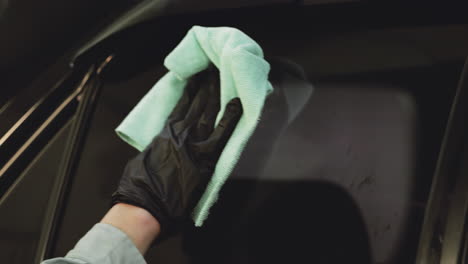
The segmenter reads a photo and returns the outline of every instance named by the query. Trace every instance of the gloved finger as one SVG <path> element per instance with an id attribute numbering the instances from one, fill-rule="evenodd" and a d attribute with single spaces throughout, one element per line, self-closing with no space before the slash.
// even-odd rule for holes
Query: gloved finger
<path id="1" fill-rule="evenodd" d="M 189 80 L 185 88 L 181 97 L 171 113 L 168 118 L 169 123 L 175 123 L 180 121 L 184 119 L 190 107 L 191 103 L 192 102 L 200 87 L 198 84 L 199 82 L 200 77 L 199 76 L 195 76 Z"/>
<path id="2" fill-rule="evenodd" d="M 207 84 L 208 96 L 206 106 L 201 116 L 196 125 L 191 132 L 192 142 L 198 142 L 206 140 L 213 133 L 215 121 L 220 108 L 220 88 L 218 72 L 210 72 Z"/>
<path id="3" fill-rule="evenodd" d="M 234 98 L 226 105 L 225 112 L 222 118 L 208 139 L 202 142 L 195 144 L 195 146 L 198 150 L 199 153 L 204 153 L 201 155 L 206 155 L 210 156 L 210 160 L 214 160 L 216 162 L 235 128 L 242 114 L 242 106 L 239 98 Z"/>
<path id="4" fill-rule="evenodd" d="M 207 88 L 205 83 L 202 83 L 195 97 L 191 103 L 190 107 L 184 119 L 185 127 L 188 127 L 192 125 L 190 124 L 195 124 L 199 119 L 203 112 L 206 107 L 209 95 L 209 91 Z"/>
<path id="5" fill-rule="evenodd" d="M 197 76 L 196 80 L 191 84 L 196 88 L 192 88 L 192 92 L 196 90 L 195 96 L 190 100 L 189 104 L 185 106 L 188 109 L 183 112 L 184 116 L 177 121 L 179 122 L 171 122 L 172 128 L 174 132 L 178 135 L 180 134 L 188 128 L 192 126 L 197 122 L 204 110 L 207 101 L 208 91 L 205 86 L 206 86 L 206 79 L 202 76 Z"/>

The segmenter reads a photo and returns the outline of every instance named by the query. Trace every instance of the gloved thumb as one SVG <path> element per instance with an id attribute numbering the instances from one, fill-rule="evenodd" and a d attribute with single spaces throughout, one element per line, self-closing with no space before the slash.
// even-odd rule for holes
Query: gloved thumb
<path id="1" fill-rule="evenodd" d="M 225 111 L 221 120 L 207 139 L 201 142 L 196 143 L 192 146 L 199 154 L 203 156 L 208 155 L 210 159 L 216 162 L 235 128 L 242 114 L 242 106 L 239 98 L 233 98 L 226 106 Z"/>

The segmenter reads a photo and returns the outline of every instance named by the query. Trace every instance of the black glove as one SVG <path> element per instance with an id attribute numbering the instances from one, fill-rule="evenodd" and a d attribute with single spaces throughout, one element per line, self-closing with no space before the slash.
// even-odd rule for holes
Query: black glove
<path id="1" fill-rule="evenodd" d="M 233 99 L 226 107 L 225 113 L 217 127 L 213 129 L 216 117 L 219 110 L 219 80 L 217 72 L 211 71 L 206 71 L 193 77 L 189 82 L 182 97 L 169 118 L 163 130 L 143 152 L 139 154 L 127 164 L 119 185 L 112 197 L 112 204 L 121 203 L 131 204 L 146 209 L 158 220 L 161 225 L 162 233 L 171 233 L 182 221 L 186 220 L 201 196 L 214 171 L 215 166 L 222 151 L 233 131 L 242 113 L 242 107 L 238 98 Z"/>

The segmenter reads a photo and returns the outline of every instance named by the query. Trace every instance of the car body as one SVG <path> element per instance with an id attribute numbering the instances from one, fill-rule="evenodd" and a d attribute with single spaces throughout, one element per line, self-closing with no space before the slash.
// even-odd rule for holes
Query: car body
<path id="1" fill-rule="evenodd" d="M 138 101 L 165 72 L 163 65 L 164 56 L 176 45 L 192 25 L 216 26 L 223 25 L 238 27 L 261 43 L 267 57 L 282 56 L 303 66 L 316 91 L 303 111 L 269 150 L 258 148 L 266 132 L 257 132 L 242 159 L 225 187 L 206 225 L 199 230 L 188 224 L 179 235 L 151 250 L 147 255 L 148 262 L 193 263 L 297 262 L 336 263 L 346 260 L 359 263 L 465 263 L 466 251 L 465 219 L 468 183 L 464 176 L 464 151 L 468 69 L 464 63 L 468 53 L 468 25 L 454 8 L 429 7 L 425 13 L 401 3 L 353 3 L 321 4 L 310 1 L 299 2 L 277 1 L 206 3 L 199 6 L 187 2 L 137 1 L 132 5 L 115 13 L 46 69 L 23 89 L 8 92 L 0 107 L 0 257 L 10 263 L 38 263 L 45 258 L 63 256 L 109 208 L 110 199 L 126 161 L 137 152 L 118 139 L 113 130 Z M 454 16 L 436 16 L 437 12 Z"/>

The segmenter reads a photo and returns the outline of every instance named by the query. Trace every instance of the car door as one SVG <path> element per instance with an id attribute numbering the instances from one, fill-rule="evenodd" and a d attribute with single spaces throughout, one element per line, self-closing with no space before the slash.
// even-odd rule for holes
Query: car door
<path id="1" fill-rule="evenodd" d="M 99 88 L 98 75 L 106 63 L 106 59 L 102 65 L 88 64 L 76 65 L 72 68 L 65 64 L 59 64 L 51 69 L 32 85 L 12 98 L 5 104 L 0 113 L 1 126 L 0 141 L 0 258 L 7 263 L 39 263 L 47 252 L 49 243 L 55 228 L 55 220 L 59 215 L 66 196 L 66 185 L 73 171 L 75 162 L 79 159 L 80 148 Z"/>

